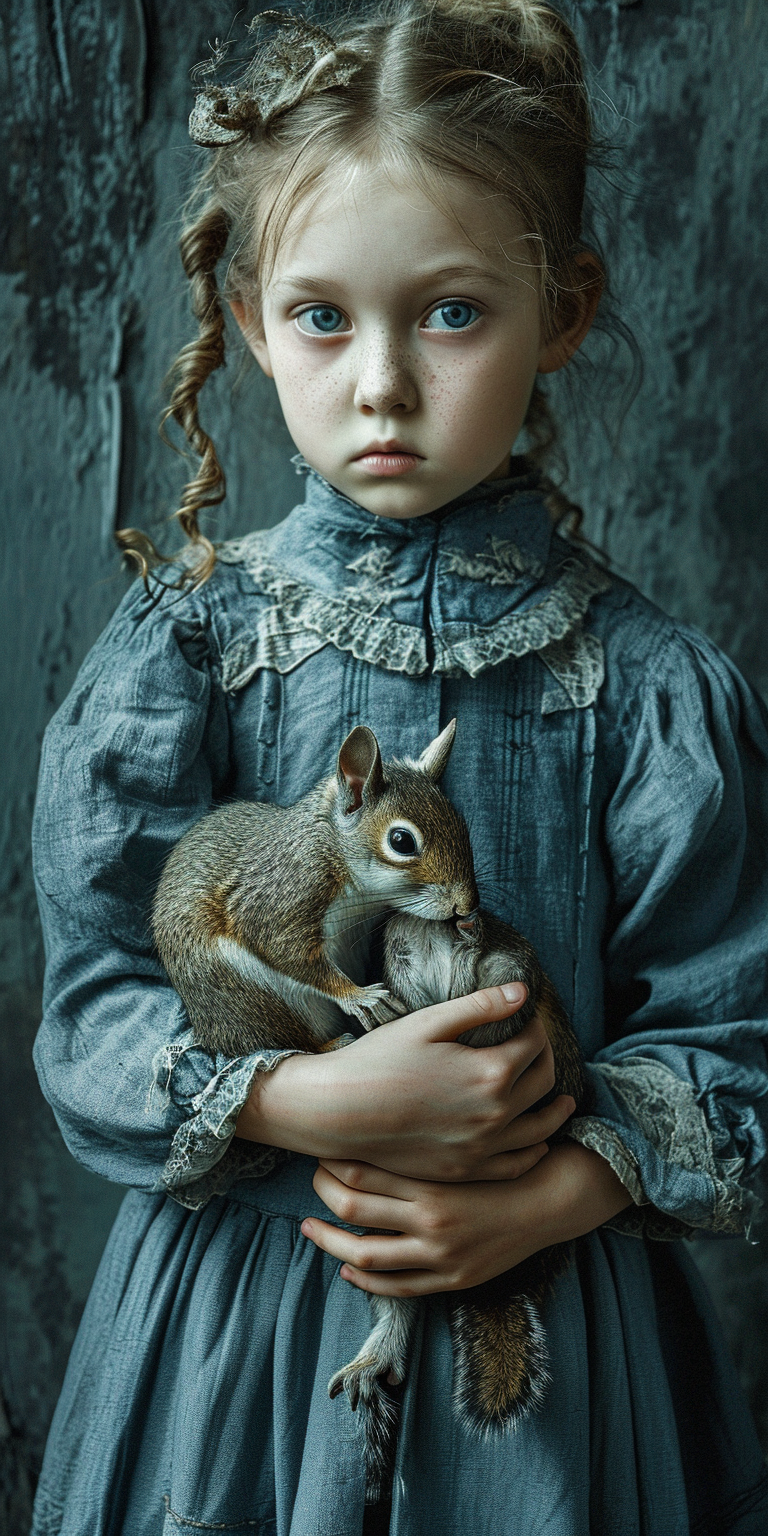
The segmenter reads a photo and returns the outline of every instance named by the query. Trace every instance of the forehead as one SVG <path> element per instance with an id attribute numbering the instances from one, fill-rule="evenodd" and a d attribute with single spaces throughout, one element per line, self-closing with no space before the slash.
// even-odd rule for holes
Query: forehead
<path id="1" fill-rule="evenodd" d="M 429 179 L 354 161 L 330 172 L 294 207 L 286 224 L 266 286 L 283 287 L 297 275 L 309 276 L 315 271 L 329 272 L 333 267 L 363 274 L 384 268 L 391 273 L 452 269 L 483 270 L 508 280 L 516 266 L 531 264 L 526 228 L 516 208 L 505 199 L 463 177 L 431 175 Z"/>

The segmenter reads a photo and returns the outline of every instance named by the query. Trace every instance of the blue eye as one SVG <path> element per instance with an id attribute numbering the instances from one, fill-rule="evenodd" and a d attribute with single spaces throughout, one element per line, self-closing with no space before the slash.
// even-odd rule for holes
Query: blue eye
<path id="1" fill-rule="evenodd" d="M 306 334 L 334 334 L 343 326 L 344 317 L 341 311 L 333 306 L 319 306 L 312 309 L 303 311 L 295 317 L 300 329 L 304 330 Z M 300 322 L 311 319 L 313 323 L 312 328 L 305 328 Z"/>
<path id="2" fill-rule="evenodd" d="M 455 301 L 441 306 L 428 317 L 428 321 L 441 320 L 445 323 L 427 327 L 439 330 L 456 330 L 466 328 L 480 312 L 475 306 L 463 301 Z"/>

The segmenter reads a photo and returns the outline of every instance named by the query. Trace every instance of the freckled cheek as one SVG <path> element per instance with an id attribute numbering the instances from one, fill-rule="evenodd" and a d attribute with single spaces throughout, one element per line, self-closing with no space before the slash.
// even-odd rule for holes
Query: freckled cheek
<path id="1" fill-rule="evenodd" d="M 486 358 L 455 363 L 449 368 L 436 370 L 429 376 L 428 389 L 431 408 L 435 419 L 457 445 L 459 439 L 480 446 L 492 443 L 498 435 L 519 428 L 526 407 L 536 369 L 532 366 L 510 369 L 508 356 L 493 362 Z"/>
<path id="2" fill-rule="evenodd" d="M 299 352 L 273 356 L 275 379 L 284 414 L 289 427 L 295 422 L 328 428 L 342 417 L 347 393 L 344 383 L 334 375 L 332 370 L 315 366 Z"/>

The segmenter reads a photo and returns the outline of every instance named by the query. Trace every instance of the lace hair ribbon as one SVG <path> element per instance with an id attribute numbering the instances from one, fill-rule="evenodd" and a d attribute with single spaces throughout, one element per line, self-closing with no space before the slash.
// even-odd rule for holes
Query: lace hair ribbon
<path id="1" fill-rule="evenodd" d="M 241 82 L 230 85 L 207 83 L 197 95 L 189 121 L 189 133 L 194 142 L 205 147 L 218 148 L 258 129 L 264 129 L 277 114 L 296 105 L 310 81 L 315 92 L 347 83 L 362 65 L 359 56 L 337 45 L 331 35 L 319 26 L 292 12 L 267 10 L 256 16 L 249 26 L 249 32 L 255 32 L 271 21 L 278 30 L 263 47 Z M 227 45 L 217 45 L 212 62 L 201 69 L 201 74 L 213 74 L 226 58 Z"/>

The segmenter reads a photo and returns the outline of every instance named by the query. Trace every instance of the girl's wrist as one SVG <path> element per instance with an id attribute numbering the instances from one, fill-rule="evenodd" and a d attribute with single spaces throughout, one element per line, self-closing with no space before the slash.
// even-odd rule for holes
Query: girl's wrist
<path id="1" fill-rule="evenodd" d="M 528 1177 L 534 1179 L 538 1173 L 546 1183 L 548 1196 L 546 1224 L 551 1233 L 549 1240 L 554 1243 L 568 1241 L 594 1230 L 632 1204 L 632 1197 L 608 1163 L 601 1155 L 569 1139 L 551 1148 L 549 1153 Z"/>
<path id="2" fill-rule="evenodd" d="M 314 1155 L 321 1155 L 317 1145 L 318 1138 L 309 1134 L 313 1119 L 307 1108 L 314 1103 L 317 1108 L 317 1065 L 323 1058 L 299 1054 L 284 1058 L 272 1071 L 256 1073 L 249 1096 L 238 1116 L 235 1133 L 236 1137 L 296 1152 L 310 1152 Z"/>

